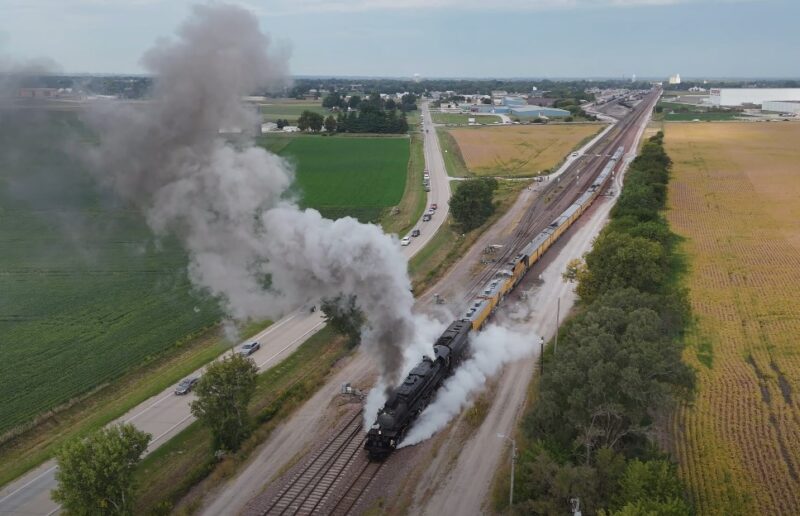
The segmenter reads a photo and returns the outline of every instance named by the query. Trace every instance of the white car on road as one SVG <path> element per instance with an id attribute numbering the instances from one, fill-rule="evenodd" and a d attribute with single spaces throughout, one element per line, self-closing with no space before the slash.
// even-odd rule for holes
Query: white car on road
<path id="1" fill-rule="evenodd" d="M 411 238 L 407 236 L 405 237 L 403 237 L 400 242 L 401 244 L 401 246 L 408 246 L 411 242 Z"/>

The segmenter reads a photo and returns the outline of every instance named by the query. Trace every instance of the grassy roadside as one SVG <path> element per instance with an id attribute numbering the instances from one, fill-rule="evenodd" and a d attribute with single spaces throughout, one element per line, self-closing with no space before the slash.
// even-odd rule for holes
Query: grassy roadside
<path id="1" fill-rule="evenodd" d="M 518 194 L 530 183 L 526 181 L 511 181 L 499 180 L 497 190 L 494 195 L 494 200 L 496 207 L 495 213 L 480 227 L 464 235 L 450 215 L 437 232 L 433 239 L 409 261 L 409 271 L 411 275 L 412 286 L 416 295 L 421 294 L 440 279 L 461 256 L 474 244 L 484 231 L 493 225 L 510 207 L 516 201 Z"/>
<path id="2" fill-rule="evenodd" d="M 456 141 L 447 129 L 437 128 L 437 133 L 442 151 L 445 166 L 448 176 L 453 177 L 467 177 L 471 175 L 467 168 L 459 147 Z"/>
<path id="3" fill-rule="evenodd" d="M 401 202 L 397 206 L 397 214 L 390 208 L 382 217 L 382 226 L 385 232 L 403 235 L 411 229 L 421 217 L 426 205 L 426 194 L 423 189 L 422 181 L 425 165 L 424 156 L 423 137 L 420 133 L 416 132 L 410 135 L 410 150 L 408 166 L 408 172 L 405 189 Z"/>
<path id="4" fill-rule="evenodd" d="M 140 514 L 161 514 L 191 512 L 197 508 L 205 494 L 228 478 L 234 476 L 256 450 L 269 436 L 274 428 L 314 394 L 338 361 L 350 352 L 343 337 L 338 336 L 327 326 L 310 338 L 279 365 L 259 375 L 255 394 L 249 408 L 256 427 L 240 451 L 217 461 L 211 449 L 211 436 L 206 428 L 195 422 L 144 459 L 137 469 L 136 478 L 139 488 L 135 513 Z"/>
<path id="5" fill-rule="evenodd" d="M 231 347 L 219 335 L 219 329 L 215 326 L 194 337 L 189 338 L 174 350 L 150 362 L 141 365 L 111 384 L 105 385 L 64 411 L 54 414 L 18 436 L 0 445 L 0 487 L 8 483 L 52 457 L 56 449 L 69 439 L 87 434 L 100 428 L 149 398 L 161 392 L 181 379 L 216 358 Z M 251 323 L 242 330 L 242 335 L 246 338 L 266 328 L 271 323 L 263 321 L 259 323 Z"/>

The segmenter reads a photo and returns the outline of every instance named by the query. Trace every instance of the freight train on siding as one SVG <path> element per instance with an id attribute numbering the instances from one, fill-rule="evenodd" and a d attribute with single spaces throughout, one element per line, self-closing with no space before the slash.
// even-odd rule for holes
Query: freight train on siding
<path id="1" fill-rule="evenodd" d="M 499 271 L 471 302 L 465 314 L 459 319 L 451 323 L 434 344 L 432 357 L 425 356 L 410 372 L 403 382 L 394 389 L 386 403 L 378 412 L 377 419 L 368 432 L 365 447 L 371 459 L 383 460 L 396 448 L 411 425 L 430 402 L 447 377 L 453 374 L 458 365 L 469 356 L 470 350 L 468 340 L 470 331 L 480 331 L 504 297 L 520 283 L 525 275 L 550 247 L 580 216 L 592 203 L 603 189 L 624 152 L 624 147 L 619 147 L 593 183 L 581 196 L 519 252 L 508 264 L 508 268 Z"/>

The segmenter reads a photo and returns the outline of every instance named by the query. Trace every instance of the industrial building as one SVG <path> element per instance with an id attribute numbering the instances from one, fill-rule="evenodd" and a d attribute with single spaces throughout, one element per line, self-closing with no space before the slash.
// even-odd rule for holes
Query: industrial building
<path id="1" fill-rule="evenodd" d="M 555 108 L 530 105 L 531 106 L 518 106 L 511 107 L 510 114 L 522 118 L 539 118 L 543 117 L 552 118 L 561 118 L 571 116 L 570 112 L 566 110 Z"/>
<path id="2" fill-rule="evenodd" d="M 800 88 L 711 88 L 709 99 L 711 105 L 718 106 L 733 107 L 747 105 L 762 105 L 768 101 L 785 101 L 800 100 Z"/>
<path id="3" fill-rule="evenodd" d="M 765 101 L 762 105 L 762 111 L 780 113 L 790 113 L 800 115 L 800 100 L 785 100 L 781 101 Z"/>

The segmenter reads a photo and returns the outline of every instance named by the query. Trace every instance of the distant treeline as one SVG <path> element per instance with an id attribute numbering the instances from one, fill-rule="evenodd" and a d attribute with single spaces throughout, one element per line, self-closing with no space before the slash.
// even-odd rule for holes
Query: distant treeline
<path id="1" fill-rule="evenodd" d="M 432 91 L 452 91 L 456 94 L 489 94 L 493 91 L 503 90 L 512 93 L 530 93 L 534 87 L 542 91 L 554 92 L 558 96 L 570 97 L 575 95 L 562 95 L 563 89 L 582 92 L 593 87 L 604 88 L 630 87 L 639 88 L 649 88 L 649 83 L 643 81 L 636 83 L 619 80 L 566 80 L 562 81 L 546 80 L 500 79 L 423 79 L 418 82 L 411 79 L 365 79 L 343 78 L 321 78 L 315 79 L 299 78 L 294 81 L 293 87 L 288 91 L 288 95 L 293 97 L 307 95 L 312 90 L 320 91 L 357 92 L 379 92 L 383 93 L 410 92 L 419 95 Z"/>
<path id="2" fill-rule="evenodd" d="M 582 514 L 635 515 L 643 514 L 682 515 L 693 513 L 675 466 L 648 438 L 654 415 L 668 408 L 675 400 L 690 397 L 694 384 L 694 372 L 681 361 L 682 335 L 690 316 L 686 293 L 678 285 L 674 237 L 663 215 L 671 162 L 663 148 L 662 132 L 648 141 L 627 172 L 623 192 L 612 211 L 610 224 L 601 232 L 584 263 L 572 262 L 564 277 L 576 281 L 580 304 L 576 314 L 560 329 L 557 347 L 549 346 L 542 358 L 543 372 L 538 380 L 538 394 L 524 418 L 521 430 L 523 445 L 516 481 L 515 508 L 525 514 L 566 514 L 572 498 L 579 498 Z"/>

